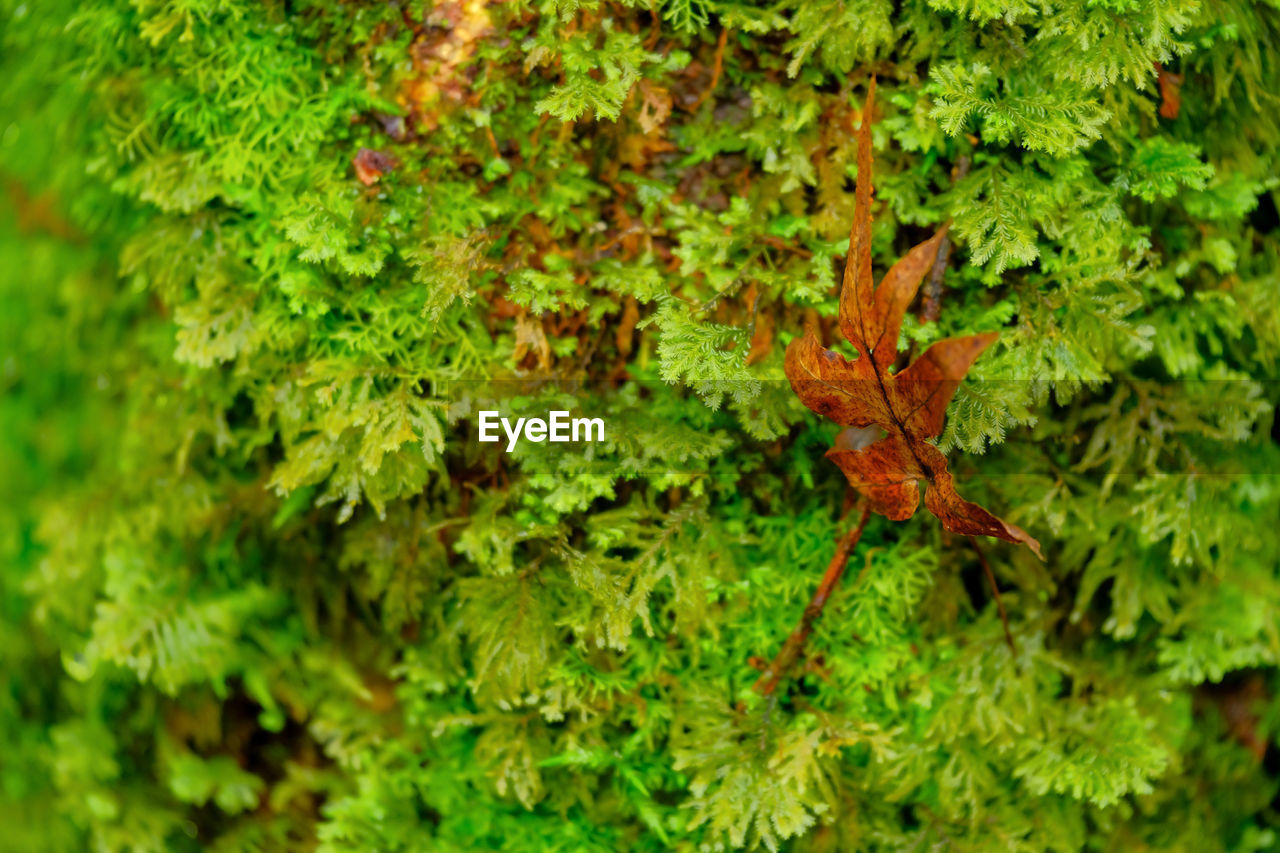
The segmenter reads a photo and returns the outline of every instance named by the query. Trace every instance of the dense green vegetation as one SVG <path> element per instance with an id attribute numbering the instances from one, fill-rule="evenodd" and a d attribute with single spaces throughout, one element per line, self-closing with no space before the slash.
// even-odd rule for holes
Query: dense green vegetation
<path id="1" fill-rule="evenodd" d="M 489 3 L 485 0 L 0 0 L 0 848 L 7 850 L 674 850 L 1261 851 L 1279 847 L 1280 453 L 1273 431 L 1280 332 L 1280 5 L 1242 0 L 833 0 Z M 876 272 L 951 219 L 950 262 L 906 315 L 903 352 L 948 336 L 999 332 L 958 392 L 940 440 L 962 493 L 1037 537 L 1045 552 L 984 540 L 1014 643 L 1008 645 L 977 549 L 923 512 L 905 522 L 873 516 L 797 668 L 766 698 L 751 684 L 791 631 L 844 529 L 845 477 L 823 455 L 838 430 L 802 406 L 783 376 L 783 351 L 808 323 L 839 347 L 834 321 L 854 202 L 856 136 L 871 75 L 876 75 Z M 607 417 L 616 430 L 588 450 L 477 443 L 474 410 L 527 378 L 512 406 L 527 414 L 561 407 Z"/>

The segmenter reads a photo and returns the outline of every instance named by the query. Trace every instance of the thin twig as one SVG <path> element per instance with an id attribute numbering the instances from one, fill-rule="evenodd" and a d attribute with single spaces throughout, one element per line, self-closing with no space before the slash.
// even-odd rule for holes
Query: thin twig
<path id="1" fill-rule="evenodd" d="M 696 313 L 702 314 L 708 311 L 712 308 L 723 298 L 731 293 L 735 293 L 740 287 L 742 283 L 742 278 L 735 278 L 729 285 L 716 293 L 708 300 L 695 309 Z"/>
<path id="2" fill-rule="evenodd" d="M 1007 645 L 1016 658 L 1017 651 L 1001 596 L 993 572 L 976 537 L 969 537 L 977 555 L 993 593 L 1002 625 Z"/>
<path id="3" fill-rule="evenodd" d="M 762 238 L 765 243 L 778 249 L 795 254 L 804 259 L 808 259 L 813 257 L 813 252 L 803 247 L 795 246 L 778 237 L 771 235 L 767 235 Z"/>
<path id="4" fill-rule="evenodd" d="M 723 63 L 723 58 L 729 32 L 729 27 L 721 28 L 713 63 L 713 73 L 710 83 L 703 91 L 692 106 L 689 112 L 694 112 L 711 96 L 718 84 L 722 73 Z"/>
<path id="5" fill-rule="evenodd" d="M 753 689 L 764 696 L 772 696 L 781 680 L 790 670 L 802 653 L 804 646 L 833 591 L 839 583 L 847 565 L 850 553 L 859 541 L 871 514 L 870 505 L 864 503 L 860 518 L 856 526 L 838 540 L 836 550 L 819 584 L 796 626 L 778 653 L 755 683 Z"/>
<path id="6" fill-rule="evenodd" d="M 940 317 L 941 305 L 942 285 L 951 249 L 951 243 L 949 235 L 945 235 L 940 243 L 934 264 L 925 285 L 924 303 L 920 315 L 920 322 L 925 323 L 933 323 Z"/>
<path id="7" fill-rule="evenodd" d="M 936 258 L 925 287 L 924 302 L 920 317 L 922 323 L 935 322 L 940 315 L 940 310 L 943 279 L 948 263 L 952 244 L 949 234 L 944 236 L 940 244 Z M 971 162 L 967 156 L 960 156 L 951 177 L 953 186 L 968 174 Z"/>
<path id="8" fill-rule="evenodd" d="M 661 35 L 661 20 L 656 0 L 650 3 L 649 10 L 651 14 L 651 29 L 645 43 L 645 50 L 652 50 L 659 40 Z"/>

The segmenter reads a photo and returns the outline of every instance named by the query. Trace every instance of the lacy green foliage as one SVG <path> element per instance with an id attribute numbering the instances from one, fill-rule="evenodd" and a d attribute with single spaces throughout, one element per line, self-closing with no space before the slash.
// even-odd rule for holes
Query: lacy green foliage
<path id="1" fill-rule="evenodd" d="M 0 817 L 6 849 L 27 850 L 884 850 L 1265 850 L 1277 847 L 1275 764 L 1258 759 L 1278 730 L 1280 454 L 1272 437 L 1280 338 L 1277 176 L 1280 17 L 1271 3 L 790 0 L 768 7 L 707 0 L 519 4 L 249 0 L 0 1 L 0 502 Z M 844 482 L 821 455 L 833 437 L 786 388 L 780 354 L 808 318 L 833 315 L 852 206 L 855 129 L 870 72 L 878 74 L 876 264 L 882 267 L 948 218 L 954 244 L 937 318 L 904 323 L 903 350 L 950 335 L 1001 332 L 958 393 L 942 440 L 969 497 L 998 507 L 1044 542 L 1047 560 L 985 544 L 1017 646 L 1009 649 L 975 549 L 926 521 L 871 524 L 811 641 L 803 672 L 771 701 L 755 695 L 749 658 L 773 654 L 796 620 L 833 548 Z M 477 408 L 526 413 L 567 407 L 609 420 L 607 441 L 570 452 L 526 442 L 514 451 L 473 441 Z M 365 184 L 352 165 L 364 147 L 394 157 Z M 506 389 L 507 379 L 565 380 Z"/>

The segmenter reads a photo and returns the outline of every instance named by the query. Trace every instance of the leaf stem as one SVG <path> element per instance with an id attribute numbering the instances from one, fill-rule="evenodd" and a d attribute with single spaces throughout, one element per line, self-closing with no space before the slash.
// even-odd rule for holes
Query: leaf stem
<path id="1" fill-rule="evenodd" d="M 969 538 L 976 552 L 994 596 L 1007 644 L 1016 659 L 1017 649 L 1010 629 L 1006 611 L 1002 599 L 994 574 L 984 553 L 978 542 L 977 537 L 971 536 Z"/>
<path id="2" fill-rule="evenodd" d="M 788 673 L 802 653 L 805 644 L 832 593 L 842 578 L 852 550 L 859 541 L 871 514 L 870 505 L 864 501 L 860 518 L 856 526 L 837 540 L 836 549 L 820 582 L 798 623 L 778 653 L 754 684 L 753 689 L 765 696 L 772 696 L 781 680 Z"/>

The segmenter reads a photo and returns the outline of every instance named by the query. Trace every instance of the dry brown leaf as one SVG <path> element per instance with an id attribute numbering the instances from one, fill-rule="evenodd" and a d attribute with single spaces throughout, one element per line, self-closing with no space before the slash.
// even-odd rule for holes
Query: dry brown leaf
<path id="1" fill-rule="evenodd" d="M 1183 75 L 1171 73 L 1163 68 L 1158 61 L 1155 65 L 1158 77 L 1158 83 L 1161 99 L 1159 110 L 1160 116 L 1167 119 L 1176 119 L 1179 115 L 1181 103 L 1180 87 L 1184 80 Z"/>
<path id="2" fill-rule="evenodd" d="M 516 319 L 514 361 L 519 365 L 531 353 L 535 355 L 539 367 L 543 369 L 550 368 L 552 361 L 552 352 L 544 331 L 541 320 L 521 313 Z"/>
<path id="3" fill-rule="evenodd" d="M 399 159 L 393 155 L 367 148 L 361 148 L 353 160 L 353 164 L 358 178 L 365 186 L 370 186 L 378 182 L 381 176 L 390 172 L 399 165 Z"/>
<path id="4" fill-rule="evenodd" d="M 641 100 L 637 120 L 643 130 L 647 134 L 651 134 L 661 129 L 669 116 L 672 108 L 672 98 L 668 90 L 645 79 L 638 84 Z"/>
<path id="5" fill-rule="evenodd" d="M 900 373 L 892 373 L 903 315 L 935 261 L 946 227 L 896 262 L 876 287 L 872 276 L 871 249 L 872 161 L 870 127 L 875 84 L 873 79 L 859 134 L 855 212 L 839 307 L 839 328 L 859 353 L 853 361 L 823 347 L 811 328 L 787 348 L 785 368 L 792 387 L 808 408 L 847 427 L 827 454 L 844 472 L 850 484 L 865 496 L 874 511 L 896 521 L 911 518 L 918 506 L 920 485 L 925 485 L 925 505 L 949 531 L 967 535 L 986 535 L 1026 545 L 1040 557 L 1040 543 L 1020 529 L 958 496 L 944 455 L 926 439 L 941 434 L 948 404 L 973 361 L 998 336 L 983 334 L 939 341 Z"/>

